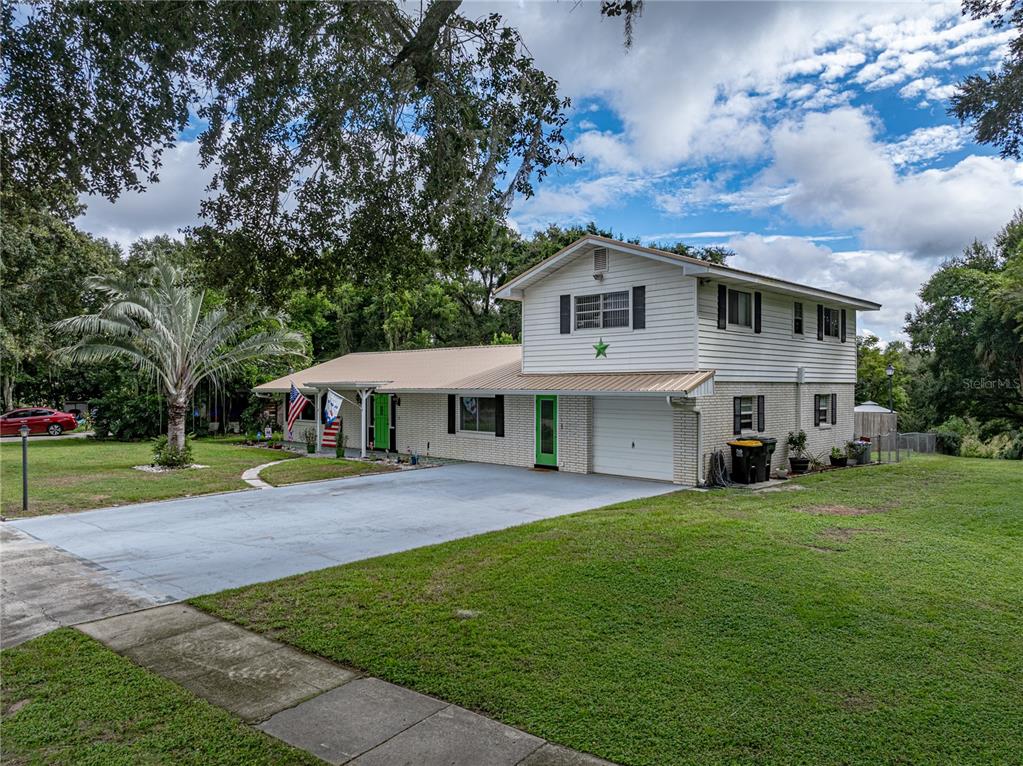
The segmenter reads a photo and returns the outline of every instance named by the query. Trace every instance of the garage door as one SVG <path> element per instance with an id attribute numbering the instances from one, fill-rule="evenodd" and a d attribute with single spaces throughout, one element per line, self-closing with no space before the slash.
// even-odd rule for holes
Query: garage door
<path id="1" fill-rule="evenodd" d="M 594 399 L 593 430 L 593 471 L 599 473 L 669 480 L 673 479 L 673 466 L 672 409 L 663 398 L 619 397 L 599 397 Z"/>

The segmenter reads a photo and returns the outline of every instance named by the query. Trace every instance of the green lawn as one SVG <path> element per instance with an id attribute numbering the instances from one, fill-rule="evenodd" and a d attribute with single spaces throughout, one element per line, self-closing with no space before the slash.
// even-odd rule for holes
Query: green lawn
<path id="1" fill-rule="evenodd" d="M 345 477 L 396 470 L 391 466 L 355 460 L 320 458 L 307 458 L 309 459 L 296 460 L 272 466 L 261 472 L 260 478 L 276 487 L 288 484 Z"/>
<path id="2" fill-rule="evenodd" d="M 313 652 L 476 710 L 560 743 L 626 764 L 1019 764 L 1023 735 L 1023 470 L 1018 462 L 916 457 L 900 465 L 831 472 L 802 479 L 803 491 L 675 493 L 196 599 L 196 605 Z"/>
<path id="3" fill-rule="evenodd" d="M 187 469 L 158 474 L 137 471 L 132 466 L 147 464 L 152 461 L 152 444 L 148 442 L 123 443 L 82 439 L 53 440 L 29 439 L 29 515 L 33 516 L 248 488 L 240 477 L 244 470 L 270 461 L 294 456 L 289 453 L 242 447 L 229 440 L 196 440 L 193 444 L 194 462 L 210 466 L 202 469 Z M 21 443 L 5 441 L 0 447 L 0 499 L 3 515 L 10 517 L 24 516 L 21 510 Z"/>
<path id="4" fill-rule="evenodd" d="M 200 699 L 175 684 L 137 666 L 75 630 L 65 628 L 2 652 L 2 747 L 0 757 L 4 764 L 94 764 L 103 766 L 145 764 L 238 764 L 320 764 L 319 760 L 245 725 L 236 717 Z"/>

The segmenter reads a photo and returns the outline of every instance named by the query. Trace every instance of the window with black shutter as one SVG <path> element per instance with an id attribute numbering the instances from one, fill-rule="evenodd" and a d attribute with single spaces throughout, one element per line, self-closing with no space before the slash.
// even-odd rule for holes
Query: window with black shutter
<path id="1" fill-rule="evenodd" d="M 814 422 L 815 426 L 825 425 L 834 420 L 834 396 L 827 394 L 819 394 L 815 396 L 815 407 Z"/>
<path id="2" fill-rule="evenodd" d="M 829 421 L 833 424 L 837 424 L 837 397 L 834 393 L 829 396 L 830 402 L 831 420 Z"/>
<path id="3" fill-rule="evenodd" d="M 840 310 L 840 339 L 842 343 L 846 342 L 847 338 L 847 314 L 845 309 Z"/>
<path id="4" fill-rule="evenodd" d="M 724 330 L 727 326 L 727 297 L 728 291 L 726 285 L 718 285 L 717 321 L 717 328 Z"/>
<path id="5" fill-rule="evenodd" d="M 456 433 L 456 415 L 457 399 L 456 395 L 452 394 L 448 396 L 447 429 L 447 431 L 450 435 Z"/>
<path id="6" fill-rule="evenodd" d="M 765 399 L 765 395 L 757 395 L 757 432 L 764 432 L 766 427 Z"/>
<path id="7" fill-rule="evenodd" d="M 560 295 L 560 309 L 559 313 L 560 325 L 560 334 L 571 334 L 571 295 Z"/>
<path id="8" fill-rule="evenodd" d="M 739 434 L 743 431 L 753 430 L 754 418 L 754 397 L 750 396 L 733 397 L 733 434 Z"/>
<path id="9" fill-rule="evenodd" d="M 505 437 L 504 422 L 504 395 L 497 395 L 494 397 L 495 401 L 495 437 Z"/>
<path id="10" fill-rule="evenodd" d="M 817 340 L 822 341 L 824 337 L 824 308 L 822 304 L 817 304 Z"/>
<path id="11" fill-rule="evenodd" d="M 632 289 L 632 308 L 633 318 L 632 327 L 634 330 L 645 329 L 645 286 L 634 286 Z"/>
<path id="12" fill-rule="evenodd" d="M 793 330 L 794 334 L 803 335 L 803 304 L 800 302 L 794 302 L 793 307 Z"/>
<path id="13" fill-rule="evenodd" d="M 762 332 L 762 294 L 759 292 L 754 292 L 754 298 L 753 321 L 754 332 L 758 334 Z"/>

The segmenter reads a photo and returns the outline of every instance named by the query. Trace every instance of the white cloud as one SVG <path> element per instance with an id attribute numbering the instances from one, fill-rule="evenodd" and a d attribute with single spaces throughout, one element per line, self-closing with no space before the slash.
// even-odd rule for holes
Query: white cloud
<path id="1" fill-rule="evenodd" d="M 899 166 L 924 162 L 946 155 L 963 147 L 969 138 L 969 130 L 961 126 L 942 125 L 917 129 L 900 141 L 886 145 L 883 150 L 894 165 Z"/>
<path id="2" fill-rule="evenodd" d="M 158 183 L 152 185 L 144 192 L 125 192 L 113 203 L 101 197 L 84 197 L 80 200 L 87 205 L 86 212 L 75 222 L 81 229 L 119 244 L 126 253 L 130 244 L 139 238 L 165 234 L 176 235 L 180 229 L 194 225 L 198 222 L 199 203 L 212 176 L 212 169 L 203 170 L 199 166 L 199 152 L 197 142 L 182 141 L 174 148 L 164 152 Z"/>
<path id="3" fill-rule="evenodd" d="M 516 230 L 530 232 L 552 223 L 562 224 L 587 222 L 594 218 L 594 210 L 622 204 L 629 198 L 648 191 L 654 179 L 631 177 L 627 175 L 613 174 L 590 180 L 585 180 L 559 187 L 548 184 L 541 185 L 533 197 L 519 201 L 512 210 Z"/>
<path id="4" fill-rule="evenodd" d="M 956 83 L 941 84 L 937 78 L 929 76 L 913 80 L 899 90 L 899 95 L 903 98 L 912 100 L 922 96 L 921 107 L 933 101 L 945 101 L 953 95 L 956 89 Z"/>
<path id="5" fill-rule="evenodd" d="M 797 221 L 858 230 L 865 246 L 926 257 L 955 253 L 975 238 L 990 238 L 1023 202 L 1023 164 L 990 156 L 969 156 L 950 168 L 898 173 L 884 146 L 875 140 L 875 126 L 861 110 L 845 108 L 828 113 L 808 115 L 802 122 L 785 122 L 773 132 L 774 162 L 747 191 L 756 199 L 772 199 Z"/>

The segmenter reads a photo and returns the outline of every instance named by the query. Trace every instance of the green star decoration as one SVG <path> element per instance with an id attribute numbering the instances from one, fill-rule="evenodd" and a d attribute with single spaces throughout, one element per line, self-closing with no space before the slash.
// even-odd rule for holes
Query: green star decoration
<path id="1" fill-rule="evenodd" d="M 600 338 L 599 343 L 592 345 L 596 352 L 595 358 L 599 358 L 602 357 L 607 358 L 607 351 L 609 344 L 604 342 L 602 338 Z"/>

